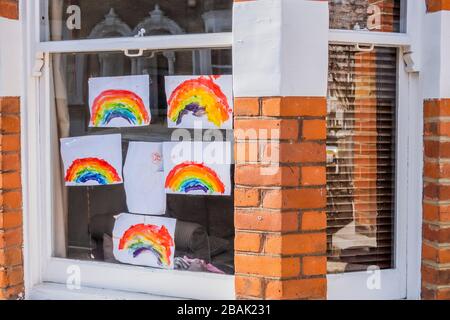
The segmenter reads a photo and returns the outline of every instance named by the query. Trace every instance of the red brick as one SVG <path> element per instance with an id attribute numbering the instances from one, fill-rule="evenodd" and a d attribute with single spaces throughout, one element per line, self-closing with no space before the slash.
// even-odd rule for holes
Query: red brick
<path id="1" fill-rule="evenodd" d="M 241 230 L 255 230 L 260 231 L 283 232 L 294 231 L 298 230 L 298 212 L 275 212 L 260 210 L 235 210 L 235 228 Z"/>
<path id="2" fill-rule="evenodd" d="M 235 289 L 236 295 L 255 297 L 262 298 L 263 290 L 263 281 L 261 278 L 251 277 L 239 276 L 235 276 Z"/>
<path id="3" fill-rule="evenodd" d="M 268 143 L 263 146 L 262 161 L 265 162 L 275 162 L 272 160 L 276 159 L 274 155 L 278 156 L 278 161 L 282 163 L 311 163 L 326 162 L 326 145 L 318 143 L 311 142 L 295 143 L 285 143 Z"/>
<path id="4" fill-rule="evenodd" d="M 2 184 L 3 190 L 10 189 L 19 189 L 21 186 L 21 176 L 19 172 L 13 172 L 11 173 L 6 173 L 2 174 L 2 180 L 3 186 Z"/>
<path id="5" fill-rule="evenodd" d="M 450 11 L 450 2 L 447 0 L 426 0 L 427 8 L 427 12 L 433 12 L 442 11 L 447 10 L 445 11 Z"/>
<path id="6" fill-rule="evenodd" d="M 308 97 L 284 97 L 282 98 L 277 97 L 273 98 L 264 98 L 262 104 L 262 115 L 267 116 L 274 116 L 278 117 L 281 116 L 286 117 L 309 116 L 326 116 L 327 110 L 326 106 L 327 106 L 326 98 Z"/>
<path id="7" fill-rule="evenodd" d="M 325 256 L 305 256 L 302 261 L 303 275 L 307 276 L 326 275 L 327 273 L 327 257 Z"/>
<path id="8" fill-rule="evenodd" d="M 9 19 L 13 19 L 17 20 L 19 17 L 18 1 L 16 0 L 0 0 L 0 17 L 8 18 Z"/>
<path id="9" fill-rule="evenodd" d="M 322 188 L 323 189 L 298 189 L 278 190 L 274 190 L 266 191 L 264 195 L 263 202 L 263 207 L 267 208 L 278 209 L 303 209 L 324 208 L 326 205 L 326 190 Z"/>
<path id="10" fill-rule="evenodd" d="M 21 191 L 12 191 L 10 192 L 4 192 L 2 196 L 3 200 L 3 209 L 6 210 L 10 210 L 21 209 L 22 207 L 22 195 Z"/>
<path id="11" fill-rule="evenodd" d="M 302 125 L 302 137 L 307 140 L 325 140 L 327 136 L 326 121 L 324 120 L 303 120 Z"/>
<path id="12" fill-rule="evenodd" d="M 5 248 L 13 247 L 22 245 L 23 237 L 21 228 L 17 228 L 19 229 L 5 230 L 0 230 L 0 249 Z"/>
<path id="13" fill-rule="evenodd" d="M 20 135 L 18 134 L 10 134 L 6 135 L 2 135 L 2 145 L 1 147 L 3 152 L 19 152 L 20 150 Z"/>
<path id="14" fill-rule="evenodd" d="M 11 286 L 16 286 L 23 283 L 23 269 L 22 265 L 17 267 L 9 268 L 1 270 L 0 268 L 0 288 L 5 288 Z"/>
<path id="15" fill-rule="evenodd" d="M 235 152 L 235 163 L 239 163 L 258 162 L 259 158 L 259 153 L 260 146 L 258 142 L 236 142 L 234 146 Z"/>
<path id="16" fill-rule="evenodd" d="M 234 115 L 237 116 L 255 116 L 259 115 L 259 98 L 235 98 L 234 103 Z"/>
<path id="17" fill-rule="evenodd" d="M 3 299 L 9 300 L 23 298 L 24 292 L 24 288 L 23 284 L 19 284 L 21 285 L 5 288 L 7 289 L 0 289 L 0 300 L 5 300 Z"/>
<path id="18" fill-rule="evenodd" d="M 258 189 L 252 188 L 244 189 L 246 188 L 235 188 L 234 199 L 235 208 L 236 207 L 255 207 L 259 205 L 260 201 L 260 192 Z"/>
<path id="19" fill-rule="evenodd" d="M 13 154 L 5 154 L 1 155 L 1 161 L 2 171 L 15 171 L 20 170 L 21 161 L 20 157 L 21 156 L 17 153 Z"/>
<path id="20" fill-rule="evenodd" d="M 322 185 L 326 185 L 326 167 L 324 166 L 315 166 L 313 167 L 302 167 L 301 170 L 301 184 L 304 186 Z"/>
<path id="21" fill-rule="evenodd" d="M 257 135 L 258 139 L 269 140 L 278 140 L 280 139 L 285 140 L 294 139 L 298 139 L 299 131 L 299 125 L 297 120 L 285 119 L 237 119 L 234 126 L 235 128 L 235 135 L 237 130 L 243 130 L 244 132 L 250 130 L 256 130 Z"/>
<path id="22" fill-rule="evenodd" d="M 430 183 L 426 182 L 424 184 L 424 189 L 423 191 L 424 195 L 424 199 L 442 201 L 450 200 L 450 185 L 446 185 L 434 183 Z"/>
<path id="23" fill-rule="evenodd" d="M 298 186 L 300 178 L 300 171 L 298 167 L 270 167 L 259 165 L 237 165 L 235 170 L 235 183 L 239 185 L 252 186 Z"/>
<path id="24" fill-rule="evenodd" d="M 294 255 L 295 254 L 321 254 L 325 253 L 326 249 L 326 233 L 306 233 L 304 234 L 291 234 L 281 235 L 271 234 L 266 236 L 266 241 L 264 247 L 264 252 L 272 254 Z"/>
<path id="25" fill-rule="evenodd" d="M 19 114 L 20 112 L 20 98 L 18 97 L 2 97 L 4 98 L 0 98 L 0 111 L 2 114 L 6 114 L 10 113 L 15 114 Z M 0 4 L 1 2 L 1 0 L 0 0 Z"/>
<path id="26" fill-rule="evenodd" d="M 269 256 L 255 255 L 247 255 L 235 254 L 235 268 L 237 274 L 249 274 L 260 275 L 268 277 L 282 277 L 282 278 L 299 276 L 300 272 L 300 258 L 286 258 Z"/>
<path id="27" fill-rule="evenodd" d="M 265 299 L 326 299 L 326 278 L 312 278 L 310 279 L 303 279 L 282 281 L 276 280 L 272 280 L 268 281 L 265 290 Z"/>
<path id="28" fill-rule="evenodd" d="M 306 231 L 314 230 L 314 231 L 318 230 L 322 230 L 326 229 L 327 225 L 327 217 L 325 212 L 305 212 L 302 214 L 301 225 L 301 230 Z"/>
<path id="29" fill-rule="evenodd" d="M 450 269 L 436 269 L 427 265 L 422 265 L 422 271 L 421 273 L 423 282 L 434 285 L 448 285 L 450 282 Z"/>
<path id="30" fill-rule="evenodd" d="M 424 222 L 423 227 L 423 238 L 433 242 L 446 243 L 450 243 L 450 227 L 443 227 L 432 225 Z"/>
<path id="31" fill-rule="evenodd" d="M 424 164 L 424 176 L 430 178 L 437 179 L 450 178 L 450 164 L 448 163 L 444 163 L 425 161 Z"/>
<path id="32" fill-rule="evenodd" d="M 17 248 L 0 249 L 0 266 L 14 266 L 21 265 L 23 262 L 22 255 L 22 251 L 20 247 L 15 247 Z"/>
<path id="33" fill-rule="evenodd" d="M 428 221 L 445 222 L 450 222 L 450 206 L 442 205 L 442 206 L 425 203 L 423 205 L 423 210 L 424 220 Z"/>
<path id="34" fill-rule="evenodd" d="M 15 228 L 23 226 L 22 225 L 22 212 L 2 212 L 4 213 L 0 213 L 0 228 L 7 229 Z"/>
<path id="35" fill-rule="evenodd" d="M 7 133 L 19 133 L 20 131 L 20 117 L 16 115 L 2 115 L 1 120 L 1 128 L 2 132 Z"/>
<path id="36" fill-rule="evenodd" d="M 235 251 L 252 252 L 257 253 L 261 251 L 262 239 L 262 234 L 258 233 L 238 232 L 237 232 L 235 236 Z"/>

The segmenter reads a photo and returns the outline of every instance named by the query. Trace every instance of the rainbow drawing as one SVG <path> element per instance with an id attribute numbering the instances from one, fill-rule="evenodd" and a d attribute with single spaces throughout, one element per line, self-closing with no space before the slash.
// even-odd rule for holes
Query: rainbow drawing
<path id="1" fill-rule="evenodd" d="M 184 81 L 172 92 L 168 101 L 168 118 L 173 122 L 180 126 L 184 116 L 190 113 L 197 117 L 202 117 L 206 115 L 209 122 L 220 128 L 224 122 L 228 121 L 232 112 L 227 97 L 224 93 L 219 85 L 213 81 L 219 76 L 200 76 L 200 77 Z"/>
<path id="2" fill-rule="evenodd" d="M 148 125 L 150 122 L 150 115 L 142 99 L 134 92 L 126 90 L 107 90 L 100 93 L 94 100 L 91 107 L 91 126 L 96 127 L 106 127 L 114 118 L 121 118 L 127 121 L 130 126 L 139 126 Z"/>
<path id="3" fill-rule="evenodd" d="M 65 180 L 68 183 L 84 184 L 90 181 L 94 181 L 101 185 L 106 185 L 120 183 L 122 180 L 118 174 L 115 168 L 106 161 L 102 159 L 96 158 L 83 158 L 74 160 L 71 165 L 66 171 Z"/>
<path id="4" fill-rule="evenodd" d="M 197 191 L 202 191 L 208 194 L 218 193 L 225 194 L 225 188 L 224 184 L 220 179 L 216 172 L 203 164 L 192 162 L 185 162 L 176 166 L 171 170 L 166 179 L 165 187 L 175 192 L 186 193 Z"/>
<path id="5" fill-rule="evenodd" d="M 156 225 L 148 224 L 138 224 L 130 227 L 122 236 L 119 243 L 119 250 L 129 250 L 133 257 L 135 258 L 145 251 L 151 252 L 153 254 L 158 258 L 158 265 L 165 267 L 169 267 L 171 264 L 172 247 L 174 246 L 174 241 L 167 228 L 163 225 L 160 227 Z"/>

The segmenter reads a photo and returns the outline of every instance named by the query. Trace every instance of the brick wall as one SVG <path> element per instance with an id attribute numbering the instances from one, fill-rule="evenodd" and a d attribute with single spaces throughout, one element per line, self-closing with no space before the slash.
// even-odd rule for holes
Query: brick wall
<path id="1" fill-rule="evenodd" d="M 427 299 L 450 299 L 450 179 L 450 119 L 450 99 L 427 100 L 424 105 L 424 111 L 425 125 L 424 129 L 425 141 L 424 184 L 423 223 L 422 275 L 422 298 Z"/>
<path id="2" fill-rule="evenodd" d="M 236 165 L 235 180 L 235 220 L 236 236 L 235 243 L 236 293 L 238 298 L 245 299 L 326 299 L 326 216 L 325 212 L 326 200 L 326 120 L 326 98 L 316 98 L 286 97 L 284 98 L 236 98 L 235 105 Z M 279 167 L 267 169 L 269 165 Z M 279 136 L 273 135 L 279 129 Z M 268 129 L 267 133 L 260 129 Z"/>
<path id="3" fill-rule="evenodd" d="M 422 299 L 450 299 L 450 119 L 450 99 L 445 98 L 443 93 L 435 98 L 424 101 L 424 178 L 423 201 L 423 224 L 422 229 L 423 233 L 422 254 Z M 445 10 L 450 10 L 450 0 L 426 0 L 427 8 L 429 13 Z M 432 86 L 442 87 L 442 77 L 434 73 L 429 75 Z M 443 55 L 444 44 L 440 43 L 436 50 L 436 54 Z M 449 32 L 445 30 L 434 30 L 427 30 L 432 33 L 442 32 Z M 439 72 L 443 72 L 447 65 L 441 65 Z M 441 39 L 448 39 L 444 35 Z"/>
<path id="4" fill-rule="evenodd" d="M 23 272 L 22 249 L 22 202 L 21 185 L 20 162 L 20 103 L 19 98 L 14 98 L 4 97 L 0 99 L 0 128 L 1 132 L 0 137 L 0 163 L 1 167 L 0 178 L 0 184 L 1 190 L 0 199 L 1 203 L 0 210 L 0 299 L 13 299 L 19 297 L 23 291 Z"/>

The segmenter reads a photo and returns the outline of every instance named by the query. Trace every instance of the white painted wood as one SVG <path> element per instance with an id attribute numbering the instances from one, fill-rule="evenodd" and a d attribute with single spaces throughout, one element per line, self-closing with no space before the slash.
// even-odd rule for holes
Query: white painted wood
<path id="1" fill-rule="evenodd" d="M 18 20 L 13 20 L 0 17 L 0 96 L 9 96 L 18 97 L 22 95 L 22 84 L 21 80 L 22 68 L 22 36 L 21 25 Z"/>
<path id="2" fill-rule="evenodd" d="M 83 288 L 70 290 L 64 285 L 53 283 L 44 283 L 34 287 L 28 295 L 28 300 L 175 300 L 176 298 L 144 294 L 126 292 L 124 291 L 112 290 L 93 288 Z"/>
<path id="3" fill-rule="evenodd" d="M 329 31 L 329 41 L 333 43 L 340 44 L 352 44 L 356 43 L 363 44 L 373 44 L 377 46 L 395 47 L 404 46 L 410 45 L 411 41 L 411 37 L 407 34 L 398 33 L 400 34 L 382 32 L 343 30 L 339 30 L 333 29 Z"/>
<path id="4" fill-rule="evenodd" d="M 429 99 L 450 98 L 450 65 L 447 60 L 450 56 L 450 11 L 440 11 L 433 13 L 427 14 L 424 19 L 423 62 L 423 72 L 424 94 L 424 99 Z"/>
<path id="5" fill-rule="evenodd" d="M 62 53 L 75 52 L 97 52 L 112 51 L 137 50 L 141 49 L 148 50 L 188 49 L 199 48 L 229 48 L 232 44 L 232 33 L 213 33 L 205 34 L 193 34 L 154 36 L 134 38 L 127 37 L 123 38 L 88 39 L 82 40 L 56 41 L 41 42 L 37 46 L 37 50 L 44 52 Z"/>
<path id="6" fill-rule="evenodd" d="M 120 264 L 112 264 L 100 262 L 94 262 L 73 260 L 54 258 L 50 258 L 48 262 L 48 266 L 44 274 L 45 281 L 59 283 L 66 283 L 68 276 L 67 271 L 70 266 L 75 266 L 79 267 L 81 278 L 81 287 L 89 287 L 109 289 L 150 294 L 162 296 L 167 296 L 196 299 L 208 299 L 217 300 L 224 299 L 231 300 L 235 299 L 234 288 L 234 276 L 206 273 L 196 273 L 184 271 L 158 269 Z"/>
<path id="7" fill-rule="evenodd" d="M 234 93 L 236 97 L 296 96 L 314 96 L 325 97 L 327 85 L 328 53 L 327 35 L 328 31 L 328 6 L 327 2 L 288 0 L 259 0 L 261 1 L 240 2 L 234 4 L 233 29 L 233 59 Z"/>

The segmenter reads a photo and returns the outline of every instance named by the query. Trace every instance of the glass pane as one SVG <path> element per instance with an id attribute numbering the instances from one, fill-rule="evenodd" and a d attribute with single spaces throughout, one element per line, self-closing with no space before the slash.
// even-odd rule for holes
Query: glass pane
<path id="1" fill-rule="evenodd" d="M 395 48 L 376 47 L 372 52 L 359 52 L 354 46 L 330 45 L 328 108 L 327 125 L 327 203 L 328 273 L 359 271 L 366 270 L 370 267 L 384 269 L 393 268 L 395 197 L 395 165 L 397 52 Z"/>
<path id="2" fill-rule="evenodd" d="M 126 57 L 122 52 L 59 54 L 52 55 L 52 68 L 55 81 L 54 83 L 56 116 L 54 120 L 60 136 L 69 137 L 92 136 L 120 133 L 122 137 L 123 164 L 125 162 L 130 142 L 162 142 L 171 141 L 171 136 L 175 129 L 169 129 L 167 123 L 167 107 L 165 89 L 165 75 L 199 75 L 203 74 L 226 75 L 231 74 L 231 50 L 200 49 L 194 50 L 151 52 L 144 52 L 144 56 L 133 58 Z M 74 187 L 66 187 L 60 182 L 55 184 L 55 256 L 74 259 L 91 260 L 118 263 L 114 258 L 112 248 L 112 234 L 115 215 L 128 212 L 126 192 L 123 184 L 104 186 Z M 175 269 L 234 274 L 234 200 L 233 195 L 227 196 L 167 195 L 166 212 L 164 216 L 177 219 L 177 225 L 175 235 Z M 148 90 L 150 94 L 151 122 L 150 126 L 127 128 L 89 128 L 90 113 L 89 107 L 88 80 L 93 77 L 140 75 L 150 75 L 150 84 Z M 225 140 L 232 141 L 232 130 L 216 130 Z M 60 155 L 58 139 L 54 139 L 55 154 Z M 65 171 L 60 169 L 61 165 L 55 165 L 56 170 L 64 177 Z M 233 191 L 233 165 L 230 168 Z M 68 230 L 65 235 L 64 224 Z M 67 212 L 66 219 L 63 212 Z M 189 259 L 200 259 L 195 261 Z"/>
<path id="3" fill-rule="evenodd" d="M 46 20 L 45 40 L 66 40 L 85 39 L 143 36 L 205 33 L 230 32 L 232 27 L 232 0 L 110 0 L 97 1 L 87 0 L 48 0 L 48 15 L 44 15 L 43 19 Z"/>
<path id="4" fill-rule="evenodd" d="M 330 16 L 330 29 L 361 30 L 384 32 L 401 32 L 401 24 L 403 17 L 401 13 L 404 8 L 400 6 L 403 1 L 399 0 L 329 0 Z"/>

